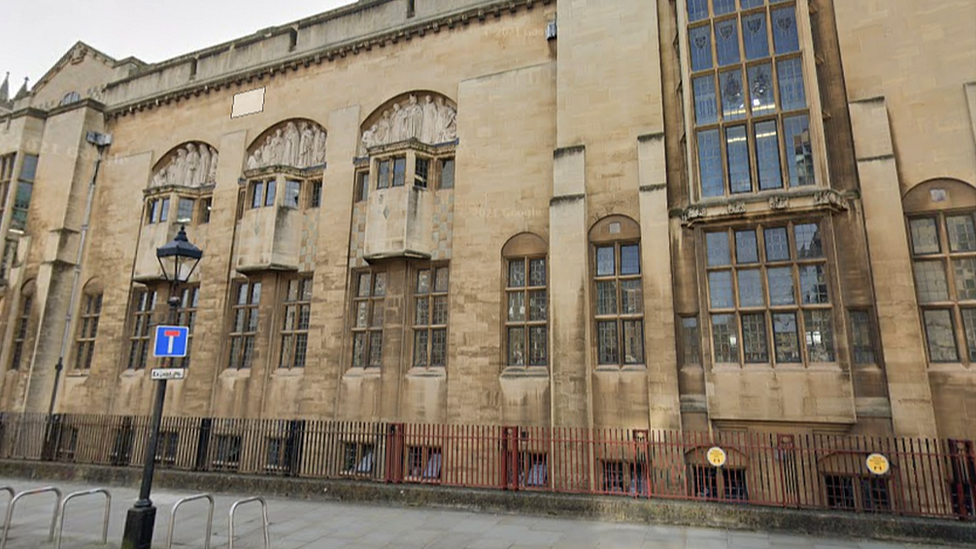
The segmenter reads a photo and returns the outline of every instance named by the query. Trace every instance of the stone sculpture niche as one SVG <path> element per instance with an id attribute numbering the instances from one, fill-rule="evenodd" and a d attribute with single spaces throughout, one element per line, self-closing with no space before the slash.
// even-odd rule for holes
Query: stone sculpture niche
<path id="1" fill-rule="evenodd" d="M 218 163 L 218 152 L 212 147 L 202 142 L 191 142 L 179 146 L 169 153 L 157 164 L 157 168 L 152 177 L 150 187 L 156 187 L 171 186 L 196 187 L 215 183 Z"/>
<path id="2" fill-rule="evenodd" d="M 457 137 L 456 108 L 440 94 L 422 94 L 422 99 L 418 99 L 418 95 L 410 94 L 407 98 L 394 101 L 372 115 L 364 125 L 359 150 L 359 156 L 365 156 L 372 147 L 416 139 L 423 143 L 432 145 L 454 141 Z"/>
<path id="3" fill-rule="evenodd" d="M 326 146 L 326 132 L 316 123 L 303 120 L 290 120 L 281 123 L 268 130 L 251 145 L 244 169 L 249 171 L 272 166 L 287 166 L 302 169 L 325 164 Z"/>

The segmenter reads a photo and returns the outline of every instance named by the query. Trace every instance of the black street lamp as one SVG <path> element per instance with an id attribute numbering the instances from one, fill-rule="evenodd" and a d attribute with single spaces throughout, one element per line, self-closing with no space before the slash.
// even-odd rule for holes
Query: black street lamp
<path id="1" fill-rule="evenodd" d="M 150 437 L 145 454 L 143 476 L 138 500 L 128 511 L 123 536 L 122 549 L 151 549 L 156 512 L 156 508 L 150 499 L 155 463 L 156 452 L 166 391 L 166 379 L 158 379 L 151 425 Z M 186 283 L 202 257 L 203 252 L 188 241 L 184 227 L 182 226 L 173 240 L 158 248 L 156 254 L 165 280 L 170 281 L 169 314 L 168 325 L 176 325 L 181 301 L 178 291 L 180 285 Z"/>

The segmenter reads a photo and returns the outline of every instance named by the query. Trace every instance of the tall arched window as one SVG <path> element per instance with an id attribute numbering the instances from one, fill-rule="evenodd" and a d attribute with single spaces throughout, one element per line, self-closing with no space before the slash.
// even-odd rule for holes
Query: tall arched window
<path id="1" fill-rule="evenodd" d="M 904 197 L 904 207 L 907 217 L 910 249 L 917 295 L 929 363 L 960 363 L 968 365 L 976 364 L 976 188 L 959 181 L 942 180 L 925 183 L 917 186 Z"/>
<path id="2" fill-rule="evenodd" d="M 78 318 L 74 366 L 75 370 L 89 370 L 91 367 L 98 328 L 103 296 L 102 284 L 96 279 L 92 279 L 85 285 L 82 296 Z"/>
<path id="3" fill-rule="evenodd" d="M 507 367 L 545 367 L 548 363 L 548 332 L 547 328 L 548 312 L 547 273 L 547 243 L 536 234 L 524 233 L 510 239 L 503 248 L 505 291 L 505 353 Z"/>
<path id="4" fill-rule="evenodd" d="M 30 329 L 31 314 L 35 291 L 35 284 L 34 280 L 29 280 L 22 286 L 19 313 L 15 321 L 15 327 L 13 343 L 13 349 L 11 358 L 10 369 L 15 370 L 19 369 L 24 358 Z"/>
<path id="5" fill-rule="evenodd" d="M 643 301 L 641 272 L 640 231 L 638 224 L 626 216 L 610 216 L 596 223 L 590 231 L 593 283 L 592 290 L 595 327 L 597 365 L 602 366 L 645 365 L 644 348 Z"/>

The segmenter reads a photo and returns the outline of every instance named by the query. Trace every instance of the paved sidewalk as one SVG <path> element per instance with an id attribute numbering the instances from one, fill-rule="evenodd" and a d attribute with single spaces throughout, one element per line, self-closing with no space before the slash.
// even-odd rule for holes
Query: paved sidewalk
<path id="1" fill-rule="evenodd" d="M 612 549 L 920 549 L 939 546 L 926 546 L 717 530 L 489 514 L 433 509 L 375 506 L 282 499 L 268 499 L 272 548 L 279 549 Z M 135 489 L 113 487 L 108 547 L 98 544 L 104 507 L 102 496 L 72 500 L 68 505 L 62 549 L 118 548 L 127 510 L 138 496 Z M 23 498 L 17 505 L 6 549 L 43 549 L 53 547 L 46 539 L 53 508 L 53 494 Z M 203 548 L 206 502 L 192 502 L 181 506 L 173 547 L 178 549 Z M 238 511 L 234 549 L 254 549 L 263 547 L 259 507 L 249 503 Z M 155 490 L 153 499 L 158 509 L 154 548 L 164 548 L 170 510 L 176 501 L 190 492 Z M 246 496 L 217 495 L 212 549 L 227 547 L 229 509 L 234 501 Z M 44 486 L 45 482 L 0 479 L 0 486 L 11 486 L 17 491 Z M 66 494 L 96 487 L 82 484 L 55 483 Z"/>

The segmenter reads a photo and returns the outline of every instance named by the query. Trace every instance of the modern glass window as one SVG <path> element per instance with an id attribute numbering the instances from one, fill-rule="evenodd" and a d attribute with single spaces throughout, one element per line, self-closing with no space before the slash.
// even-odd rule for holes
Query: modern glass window
<path id="1" fill-rule="evenodd" d="M 449 302 L 448 298 L 449 280 L 449 268 L 445 266 L 421 269 L 416 272 L 416 284 L 414 290 L 414 317 L 413 330 L 414 334 L 413 367 L 445 367 L 447 358 L 447 335 Z"/>
<path id="2" fill-rule="evenodd" d="M 191 223 L 193 219 L 193 214 L 196 202 L 194 199 L 183 197 L 177 199 L 179 200 L 178 204 L 177 215 L 175 221 L 178 223 Z"/>
<path id="3" fill-rule="evenodd" d="M 23 158 L 20 173 L 18 180 L 12 213 L 11 228 L 15 230 L 22 231 L 26 230 L 28 214 L 36 172 L 38 160 L 38 155 L 26 154 Z"/>
<path id="4" fill-rule="evenodd" d="M 208 196 L 201 199 L 200 204 L 200 214 L 199 218 L 201 224 L 206 224 L 210 222 L 211 214 L 213 206 L 213 197 Z"/>
<path id="5" fill-rule="evenodd" d="M 439 161 L 439 189 L 450 189 L 454 188 L 455 178 L 455 158 L 449 158 L 447 159 L 443 159 Z"/>
<path id="6" fill-rule="evenodd" d="M 279 368 L 303 368 L 306 362 L 313 280 L 312 275 L 305 275 L 287 280 L 284 297 L 283 308 L 283 322 L 280 334 L 280 345 Z"/>
<path id="7" fill-rule="evenodd" d="M 832 299 L 821 226 L 818 222 L 810 221 L 737 228 L 705 233 L 707 282 L 714 363 L 805 364 L 835 361 Z"/>
<path id="8" fill-rule="evenodd" d="M 806 97 L 794 1 L 732 0 L 686 0 L 689 24 L 687 34 L 694 113 L 695 139 L 701 196 L 708 198 L 815 184 L 809 122 L 810 117 Z"/>
<path id="9" fill-rule="evenodd" d="M 417 157 L 415 161 L 414 186 L 424 188 L 428 188 L 428 182 L 431 162 L 428 158 Z"/>
<path id="10" fill-rule="evenodd" d="M 547 263 L 544 257 L 509 258 L 507 266 L 506 303 L 506 323 L 507 361 L 509 366 L 544 366 L 548 364 L 547 330 L 548 308 L 547 279 Z"/>
<path id="11" fill-rule="evenodd" d="M 354 199 L 356 203 L 364 201 L 368 198 L 370 172 L 365 170 L 356 172 L 355 179 Z"/>
<path id="12" fill-rule="evenodd" d="M 598 365 L 624 365 L 645 363 L 644 349 L 643 302 L 639 243 L 607 243 L 594 247 L 595 259 L 595 310 Z"/>
<path id="13" fill-rule="evenodd" d="M 193 284 L 183 288 L 181 295 L 181 301 L 178 311 L 178 325 L 188 327 L 188 337 L 185 357 L 178 358 L 174 359 L 174 367 L 188 368 L 190 364 L 193 347 L 193 340 L 198 307 L 200 289 L 199 284 Z"/>
<path id="14" fill-rule="evenodd" d="M 235 283 L 231 311 L 232 324 L 230 334 L 230 351 L 228 359 L 228 368 L 242 369 L 251 367 L 255 353 L 256 339 L 259 323 L 259 308 L 262 286 L 261 282 L 248 282 Z"/>
<path id="15" fill-rule="evenodd" d="M 353 308 L 354 322 L 352 330 L 353 336 L 353 350 L 352 367 L 357 368 L 377 368 L 382 366 L 384 309 L 384 302 L 387 286 L 387 276 L 385 272 L 366 271 L 354 274 L 356 292 L 353 301 Z"/>
<path id="16" fill-rule="evenodd" d="M 78 370 L 87 370 L 91 368 L 95 344 L 97 336 L 100 313 L 102 305 L 103 293 L 85 293 L 82 298 L 81 308 L 78 323 L 78 330 L 76 341 L 74 368 Z"/>
<path id="17" fill-rule="evenodd" d="M 35 287 L 34 281 L 29 281 L 23 285 L 21 292 L 21 299 L 19 313 L 16 319 L 12 353 L 10 367 L 11 370 L 18 370 L 21 366 L 24 356 L 24 352 L 27 346 L 27 342 L 30 328 L 30 323 Z"/>
<path id="18" fill-rule="evenodd" d="M 269 207 L 274 205 L 276 194 L 276 180 L 271 179 L 266 181 L 255 181 L 251 182 L 250 186 L 251 208 Z"/>
<path id="19" fill-rule="evenodd" d="M 943 212 L 908 218 L 915 283 L 930 362 L 960 362 L 967 365 L 976 364 L 976 211 Z"/>
<path id="20" fill-rule="evenodd" d="M 157 291 L 153 289 L 137 288 L 133 290 L 130 314 L 129 353 L 127 365 L 128 369 L 145 369 L 149 357 L 153 326 L 155 325 L 153 316 L 157 300 Z"/>
<path id="21" fill-rule="evenodd" d="M 322 190 L 323 181 L 311 181 L 309 185 L 308 208 L 318 208 L 321 206 Z"/>
<path id="22" fill-rule="evenodd" d="M 283 205 L 288 208 L 297 209 L 299 208 L 301 192 L 301 181 L 295 180 L 286 180 L 285 190 L 283 198 Z"/>

